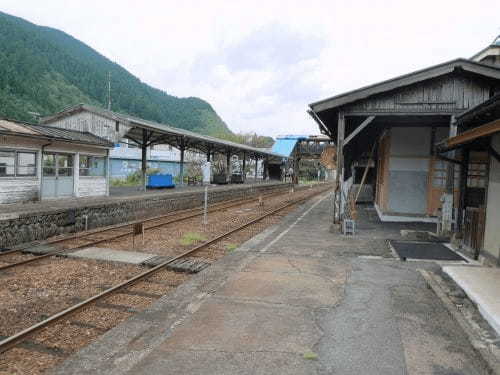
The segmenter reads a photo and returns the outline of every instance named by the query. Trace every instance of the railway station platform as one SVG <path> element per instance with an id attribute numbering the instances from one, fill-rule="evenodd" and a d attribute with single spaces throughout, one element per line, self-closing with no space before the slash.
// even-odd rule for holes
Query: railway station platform
<path id="1" fill-rule="evenodd" d="M 48 200 L 38 202 L 0 205 L 0 249 L 7 249 L 22 243 L 43 240 L 52 236 L 105 226 L 167 213 L 178 210 L 193 208 L 203 204 L 205 186 L 187 186 L 174 189 L 162 190 L 149 190 L 145 193 L 132 190 L 123 192 L 107 197 L 71 198 Z M 213 185 L 208 185 L 208 196 L 209 204 L 226 200 L 242 198 L 249 196 L 289 189 L 292 185 L 279 181 L 268 181 L 262 182 L 241 184 Z"/>
<path id="2" fill-rule="evenodd" d="M 143 311 L 108 332 L 56 368 L 54 374 L 260 374 L 434 374 L 484 374 L 483 364 L 463 333 L 452 320 L 436 295 L 428 288 L 418 269 L 437 271 L 440 266 L 431 262 L 402 262 L 394 257 L 387 243 L 388 239 L 401 239 L 401 230 L 430 230 L 433 226 L 423 223 L 381 223 L 373 207 L 365 206 L 359 213 L 358 231 L 355 236 L 345 236 L 330 232 L 331 212 L 331 197 L 328 192 L 310 200 L 288 215 L 278 224 L 265 230 Z"/>

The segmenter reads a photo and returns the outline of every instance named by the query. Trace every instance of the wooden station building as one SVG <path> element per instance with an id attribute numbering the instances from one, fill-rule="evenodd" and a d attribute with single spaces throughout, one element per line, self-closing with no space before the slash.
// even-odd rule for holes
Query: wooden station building
<path id="1" fill-rule="evenodd" d="M 483 260 L 488 263 L 500 266 L 500 105 L 500 93 L 485 102 L 457 116 L 458 134 L 443 141 L 436 147 L 441 155 L 447 155 L 451 152 L 455 152 L 454 163 L 460 167 L 458 191 L 459 201 L 457 207 L 458 213 L 455 231 L 458 235 L 461 245 L 473 258 Z"/>
<path id="2" fill-rule="evenodd" d="M 1 119 L 0 124 L 0 204 L 34 201 L 47 198 L 105 196 L 109 194 L 108 161 L 109 150 L 113 147 L 112 143 L 89 132 L 82 132 L 24 123 L 16 121 Z"/>
<path id="3" fill-rule="evenodd" d="M 458 179 L 456 183 L 447 176 L 459 175 L 450 170 L 454 164 L 447 161 L 447 157 L 436 153 L 434 145 L 450 136 L 456 135 L 456 116 L 486 101 L 500 90 L 500 66 L 481 61 L 474 61 L 467 59 L 457 59 L 309 104 L 310 112 L 318 124 L 320 131 L 335 140 L 337 145 L 339 171 L 338 175 L 337 212 L 344 212 L 350 188 L 353 183 L 352 166 L 362 160 L 373 159 L 374 177 L 374 203 L 380 218 L 387 221 L 436 221 L 442 209 L 443 194 L 448 193 L 448 202 L 453 206 L 452 190 L 457 190 Z M 488 54 L 482 54 L 480 59 L 490 59 Z"/>

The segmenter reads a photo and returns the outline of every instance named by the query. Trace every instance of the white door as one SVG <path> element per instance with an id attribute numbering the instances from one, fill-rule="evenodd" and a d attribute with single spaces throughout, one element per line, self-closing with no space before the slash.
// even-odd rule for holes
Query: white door
<path id="1" fill-rule="evenodd" d="M 44 153 L 42 163 L 43 182 L 42 185 L 42 198 L 68 197 L 73 195 L 74 174 L 73 171 L 73 156 L 69 154 L 53 153 Z"/>

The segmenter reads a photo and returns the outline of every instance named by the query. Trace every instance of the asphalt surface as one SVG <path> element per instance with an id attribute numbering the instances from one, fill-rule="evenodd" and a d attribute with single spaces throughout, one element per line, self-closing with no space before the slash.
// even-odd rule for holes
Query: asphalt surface
<path id="1" fill-rule="evenodd" d="M 285 374 L 447 374 L 486 374 L 483 363 L 439 300 L 427 286 L 417 269 L 437 270 L 438 266 L 431 262 L 402 262 L 394 258 L 386 243 L 387 239 L 401 239 L 399 229 L 434 229 L 428 224 L 383 224 L 379 222 L 373 209 L 367 206 L 360 209 L 360 230 L 354 237 L 345 237 L 330 231 L 331 221 L 329 198 L 321 197 L 309 202 L 290 215 L 279 225 L 264 232 L 178 288 L 175 292 L 162 298 L 151 308 L 105 334 L 102 338 L 72 357 L 55 371 L 59 374 Z"/>

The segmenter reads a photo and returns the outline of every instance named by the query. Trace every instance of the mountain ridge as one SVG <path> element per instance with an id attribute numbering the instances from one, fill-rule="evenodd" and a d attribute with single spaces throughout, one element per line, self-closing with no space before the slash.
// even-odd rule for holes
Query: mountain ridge
<path id="1" fill-rule="evenodd" d="M 107 101 L 107 75 L 111 73 L 111 110 L 131 115 L 208 135 L 224 136 L 233 134 L 208 102 L 196 97 L 179 98 L 145 83 L 122 67 L 71 35 L 54 28 L 37 25 L 18 17 L 0 12 L 0 116 L 26 121 L 33 121 L 33 115 L 28 112 L 37 113 L 41 116 L 51 115 L 67 107 L 81 103 L 102 107 Z"/>

